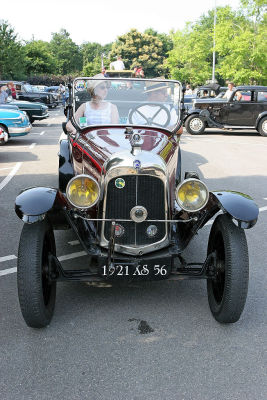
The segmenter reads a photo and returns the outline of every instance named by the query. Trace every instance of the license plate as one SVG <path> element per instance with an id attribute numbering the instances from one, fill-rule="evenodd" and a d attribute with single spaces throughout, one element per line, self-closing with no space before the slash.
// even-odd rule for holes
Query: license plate
<path id="1" fill-rule="evenodd" d="M 102 266 L 104 276 L 128 277 L 126 276 L 137 277 L 155 276 L 162 277 L 168 275 L 168 269 L 166 265 L 157 265 L 159 264 L 151 265 L 146 264 L 142 265 L 113 264 L 108 267 L 107 265 Z"/>

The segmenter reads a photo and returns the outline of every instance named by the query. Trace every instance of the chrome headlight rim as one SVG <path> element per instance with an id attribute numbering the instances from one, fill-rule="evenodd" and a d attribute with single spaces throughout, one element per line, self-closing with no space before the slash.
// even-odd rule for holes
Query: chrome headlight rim
<path id="1" fill-rule="evenodd" d="M 203 209 L 206 205 L 208 203 L 209 197 L 209 191 L 205 183 L 199 179 L 195 178 L 190 178 L 183 180 L 177 187 L 175 193 L 175 197 L 178 204 L 181 208 L 183 210 L 190 213 L 194 213 L 199 211 Z M 178 193 L 179 189 L 186 183 L 188 183 L 189 182 L 195 182 L 199 183 L 203 186 L 205 190 L 207 195 L 206 196 L 205 202 L 199 207 L 193 210 L 183 206 L 179 200 Z"/>
<path id="2" fill-rule="evenodd" d="M 100 196 L 100 188 L 99 184 L 96 179 L 92 176 L 85 174 L 81 174 L 73 177 L 68 183 L 66 189 L 66 195 L 67 199 L 71 205 L 78 209 L 83 210 L 91 208 L 96 204 L 98 203 Z M 80 206 L 76 204 L 71 201 L 68 194 L 69 188 L 73 181 L 77 180 L 75 179 L 79 179 L 82 178 L 88 178 L 92 180 L 97 185 L 98 189 L 98 195 L 96 200 L 89 206 Z"/>

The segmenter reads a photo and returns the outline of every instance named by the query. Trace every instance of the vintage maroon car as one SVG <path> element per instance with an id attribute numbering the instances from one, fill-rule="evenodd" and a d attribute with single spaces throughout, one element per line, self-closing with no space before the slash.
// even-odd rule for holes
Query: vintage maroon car
<path id="1" fill-rule="evenodd" d="M 49 324 L 53 314 L 57 281 L 80 281 L 149 280 L 196 278 L 206 279 L 210 309 L 218 322 L 230 323 L 238 320 L 245 304 L 248 284 L 248 253 L 244 229 L 250 228 L 257 222 L 258 208 L 250 197 L 241 193 L 223 190 L 210 192 L 195 172 L 186 172 L 183 179 L 181 175 L 180 129 L 182 122 L 182 90 L 179 82 L 164 80 L 97 78 L 76 78 L 70 87 L 71 94 L 68 106 L 68 124 L 63 124 L 64 132 L 60 142 L 59 161 L 59 187 L 34 187 L 26 189 L 16 198 L 15 211 L 25 223 L 21 235 L 18 256 L 18 292 L 23 317 L 30 327 L 43 327 Z M 65 270 L 57 258 L 53 229 L 73 229 L 91 261 L 90 267 L 86 266 L 81 270 Z M 206 259 L 196 263 L 187 263 L 182 254 L 194 235 L 218 212 L 220 212 L 213 223 L 210 234 Z"/>

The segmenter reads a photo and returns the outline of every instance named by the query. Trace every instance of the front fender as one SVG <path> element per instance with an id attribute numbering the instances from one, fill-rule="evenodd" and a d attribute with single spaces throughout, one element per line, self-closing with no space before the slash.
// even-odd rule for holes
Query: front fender
<path id="1" fill-rule="evenodd" d="M 25 190 L 16 197 L 15 204 L 15 211 L 18 217 L 27 223 L 33 223 L 44 219 L 48 212 L 50 213 L 51 221 L 56 228 L 60 219 L 60 215 L 63 208 L 67 203 L 65 198 L 60 191 L 54 188 L 44 187 L 32 187 Z"/>
<path id="2" fill-rule="evenodd" d="M 213 199 L 224 212 L 226 212 L 238 222 L 238 226 L 244 229 L 248 229 L 252 227 L 256 224 L 258 217 L 259 211 L 258 207 L 251 197 L 245 194 L 239 192 L 229 191 L 218 191 L 210 193 Z"/>
<path id="3" fill-rule="evenodd" d="M 257 130 L 258 128 L 258 124 L 259 126 L 260 121 L 262 118 L 267 116 L 267 111 L 263 111 L 265 112 L 260 113 L 256 121 L 255 127 L 256 127 Z"/>

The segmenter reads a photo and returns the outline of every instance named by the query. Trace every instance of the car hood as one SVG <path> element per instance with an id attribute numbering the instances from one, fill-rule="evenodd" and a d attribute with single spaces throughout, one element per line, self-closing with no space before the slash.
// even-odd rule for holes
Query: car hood
<path id="1" fill-rule="evenodd" d="M 83 157 L 83 160 L 89 159 L 100 172 L 103 168 L 105 163 L 110 160 L 122 157 L 124 159 L 128 157 L 131 168 L 132 166 L 132 158 L 144 158 L 146 154 L 151 160 L 153 157 L 158 160 L 161 158 L 162 162 L 166 164 L 170 163 L 178 145 L 176 139 L 163 131 L 152 129 L 133 129 L 133 133 L 139 133 L 141 137 L 141 146 L 137 149 L 132 147 L 130 140 L 130 136 L 125 133 L 125 129 L 113 128 L 108 128 L 106 129 L 99 129 L 91 130 L 85 133 L 81 134 L 77 142 L 73 142 L 74 152 L 75 154 L 76 149 L 86 155 L 88 157 Z"/>
<path id="2" fill-rule="evenodd" d="M 9 103 L 9 104 L 18 106 L 30 108 L 34 109 L 37 108 L 39 109 L 43 107 L 46 107 L 44 104 L 37 102 L 32 103 L 34 102 L 25 101 L 15 100 Z"/>

